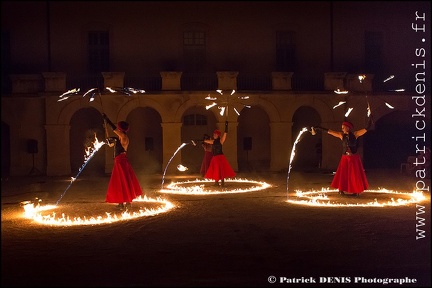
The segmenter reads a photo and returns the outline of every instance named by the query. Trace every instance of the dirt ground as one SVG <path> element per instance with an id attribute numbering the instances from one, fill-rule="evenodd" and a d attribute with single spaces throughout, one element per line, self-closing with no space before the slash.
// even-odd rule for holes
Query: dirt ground
<path id="1" fill-rule="evenodd" d="M 40 201 L 44 204 L 57 204 L 57 214 L 94 216 L 106 213 L 119 213 L 113 205 L 104 202 L 109 176 L 87 176 L 76 179 L 68 189 L 71 180 L 64 177 L 52 177 L 36 176 L 2 179 L 2 228 L 1 286 L 119 287 L 300 287 L 347 286 L 360 287 L 427 287 L 431 286 L 430 244 L 431 240 L 430 217 L 430 192 L 424 193 L 425 200 L 407 204 L 378 206 L 373 204 L 411 199 L 404 194 L 389 194 L 378 192 L 381 188 L 408 193 L 412 192 L 419 179 L 393 170 L 372 170 L 367 172 L 370 188 L 358 197 L 338 195 L 335 191 L 326 193 L 328 202 L 337 204 L 316 206 L 297 203 L 296 190 L 317 191 L 330 185 L 332 174 L 324 171 L 294 172 L 289 176 L 285 173 L 242 174 L 236 177 L 271 184 L 267 189 L 243 193 L 215 193 L 210 195 L 163 193 L 161 175 L 139 175 L 145 196 L 166 199 L 175 206 L 167 212 L 108 224 L 56 226 L 38 223 L 24 217 L 23 201 Z M 138 211 L 143 208 L 157 209 L 160 204 L 132 202 L 132 211 Z M 163 182 L 194 180 L 196 176 L 190 175 L 185 177 L 165 177 Z M 248 185 L 228 182 L 219 191 L 227 191 Z M 205 189 L 215 189 L 210 182 L 204 185 Z M 426 179 L 425 184 L 429 187 L 431 179 Z"/>

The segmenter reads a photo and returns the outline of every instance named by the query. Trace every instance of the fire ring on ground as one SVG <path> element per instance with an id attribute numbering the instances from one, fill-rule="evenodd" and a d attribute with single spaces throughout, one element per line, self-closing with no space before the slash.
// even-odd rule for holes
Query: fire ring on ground
<path id="1" fill-rule="evenodd" d="M 206 179 L 199 179 L 191 180 L 180 182 L 173 182 L 160 190 L 159 192 L 164 193 L 178 194 L 189 195 L 207 195 L 224 194 L 245 193 L 263 190 L 267 188 L 271 187 L 271 185 L 265 182 L 263 182 L 245 179 L 233 178 L 234 179 L 226 178 L 223 186 L 220 185 L 216 186 L 214 180 Z"/>
<path id="2" fill-rule="evenodd" d="M 152 198 L 145 196 L 134 199 L 130 207 L 123 209 L 117 208 L 117 205 L 104 203 L 95 207 L 95 203 L 68 203 L 60 205 L 41 205 L 32 201 L 26 201 L 21 203 L 24 209 L 24 217 L 28 219 L 32 219 L 35 223 L 54 226 L 69 226 L 90 225 L 111 224 L 116 222 L 140 218 L 142 217 L 153 216 L 167 212 L 176 206 L 170 202 L 161 198 Z"/>
<path id="3" fill-rule="evenodd" d="M 351 195 L 349 194 L 341 195 L 338 190 L 324 189 L 320 191 L 296 191 L 295 195 L 289 196 L 287 202 L 294 204 L 314 206 L 323 206 L 327 207 L 331 206 L 344 207 L 377 207 L 400 206 L 407 206 L 414 203 L 419 203 L 427 199 L 426 198 L 421 191 L 408 192 L 404 192 L 388 190 L 383 188 L 378 190 L 366 190 L 357 196 Z"/>

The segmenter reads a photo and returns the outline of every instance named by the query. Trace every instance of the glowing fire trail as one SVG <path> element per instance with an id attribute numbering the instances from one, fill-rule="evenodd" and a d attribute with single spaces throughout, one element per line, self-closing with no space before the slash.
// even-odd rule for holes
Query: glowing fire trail
<path id="1" fill-rule="evenodd" d="M 162 188 L 163 190 L 164 179 L 167 169 L 170 163 L 175 156 L 182 148 L 188 144 L 191 144 L 189 143 L 182 143 L 177 149 L 174 153 L 173 155 L 168 162 L 164 170 L 163 176 L 162 179 Z"/>
<path id="2" fill-rule="evenodd" d="M 286 190 L 288 192 L 288 185 L 290 173 L 292 167 L 292 163 L 295 155 L 295 148 L 297 144 L 300 140 L 301 135 L 305 132 L 308 131 L 306 127 L 305 127 L 303 128 L 302 128 L 297 137 L 293 145 L 293 147 L 291 153 L 289 165 L 287 177 L 287 181 Z M 287 195 L 288 198 L 288 193 Z"/>
<path id="3" fill-rule="evenodd" d="M 75 177 L 72 177 L 71 181 L 58 200 L 57 200 L 56 204 L 57 206 L 65 194 L 67 190 L 71 187 L 72 184 L 78 177 L 84 169 L 89 161 L 91 160 L 96 153 L 106 142 L 99 142 L 97 138 L 95 133 L 95 142 L 93 143 L 93 147 L 88 148 L 88 150 L 86 152 L 87 156 L 85 157 L 83 165 L 82 165 L 77 174 Z"/>

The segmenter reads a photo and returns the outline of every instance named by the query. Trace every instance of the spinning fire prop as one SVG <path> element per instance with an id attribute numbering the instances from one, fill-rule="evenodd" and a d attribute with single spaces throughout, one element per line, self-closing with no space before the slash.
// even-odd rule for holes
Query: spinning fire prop
<path id="1" fill-rule="evenodd" d="M 124 94 L 128 96 L 131 96 L 132 94 L 141 93 L 145 93 L 145 91 L 143 90 L 129 87 L 125 87 L 121 88 L 117 87 L 113 88 L 109 87 L 105 87 L 105 91 L 106 90 L 112 93 L 116 93 L 116 92 Z M 70 97 L 74 95 L 78 95 L 81 89 L 79 88 L 76 88 L 69 90 L 61 95 L 60 95 L 58 100 L 56 101 L 59 102 L 66 100 Z M 84 98 L 88 95 L 90 95 L 89 102 L 95 101 L 94 100 L 94 99 L 97 92 L 99 96 L 101 96 L 101 92 L 99 88 L 91 88 L 81 96 Z"/>
<path id="2" fill-rule="evenodd" d="M 249 96 L 247 96 L 229 97 L 235 94 L 235 90 L 232 90 L 231 94 L 229 95 L 224 95 L 222 91 L 223 90 L 216 90 L 220 95 L 221 96 L 214 97 L 210 96 L 210 93 L 205 99 L 213 102 L 205 107 L 207 110 L 213 107 L 217 107 L 217 109 L 219 109 L 221 117 L 222 116 L 226 115 L 228 118 L 228 114 L 230 105 L 235 106 L 233 107 L 232 107 L 234 112 L 238 115 L 240 115 L 240 111 L 245 107 L 247 108 L 251 108 L 251 106 L 246 104 L 241 101 L 249 99 Z"/>

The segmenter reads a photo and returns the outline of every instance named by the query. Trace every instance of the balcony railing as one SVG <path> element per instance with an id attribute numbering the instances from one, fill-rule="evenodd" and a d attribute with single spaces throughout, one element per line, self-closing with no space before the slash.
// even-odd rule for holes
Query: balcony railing
<path id="1" fill-rule="evenodd" d="M 324 78 L 315 78 L 300 76 L 293 73 L 288 77 L 274 87 L 275 84 L 272 73 L 249 73 L 234 72 L 235 76 L 230 75 L 229 71 L 226 77 L 231 77 L 230 81 L 234 80 L 234 85 L 238 91 L 263 91 L 286 90 L 303 92 L 308 91 L 325 91 Z M 47 79 L 44 79 L 40 74 L 22 75 L 18 74 L 2 79 L 2 96 L 6 98 L 8 94 L 36 94 L 51 91 L 58 91 L 47 89 Z M 172 77 L 178 77 L 172 81 L 178 81 L 173 89 L 168 88 L 168 90 L 191 91 L 206 91 L 217 90 L 220 84 L 217 73 L 198 73 L 176 72 L 166 72 Z M 105 72 L 111 76 L 118 77 L 117 82 L 124 87 L 130 87 L 144 90 L 147 92 L 154 92 L 163 91 L 163 80 L 160 73 L 133 75 L 126 73 L 112 72 Z M 65 91 L 80 87 L 81 91 L 86 91 L 92 88 L 98 88 L 103 89 L 106 82 L 102 73 L 78 75 L 68 74 L 64 73 L 63 82 L 64 84 L 59 87 L 66 85 Z M 373 92 L 389 92 L 404 88 L 406 93 L 415 92 L 415 79 L 402 78 L 398 79 L 397 83 L 384 83 L 380 77 L 374 77 L 372 81 L 371 88 Z M 336 81 L 347 82 L 347 78 L 341 77 Z M 284 89 L 285 81 L 289 82 Z M 354 74 L 349 74 L 351 80 Z M 281 77 L 285 77 L 284 73 Z M 281 89 L 278 85 L 282 85 Z"/>

